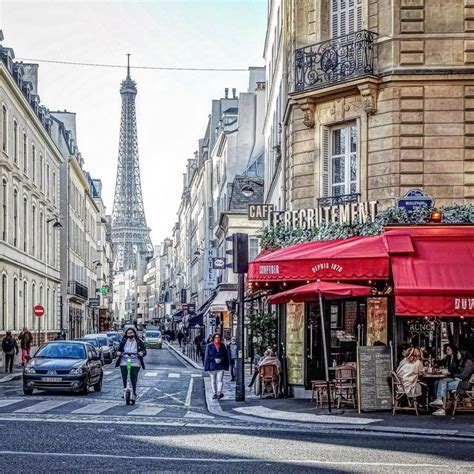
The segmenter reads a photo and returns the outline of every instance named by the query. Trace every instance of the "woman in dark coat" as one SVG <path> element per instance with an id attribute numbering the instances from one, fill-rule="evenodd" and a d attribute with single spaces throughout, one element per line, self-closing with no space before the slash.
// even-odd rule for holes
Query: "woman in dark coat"
<path id="1" fill-rule="evenodd" d="M 211 384 L 214 392 L 213 399 L 220 399 L 224 397 L 223 391 L 223 383 L 224 371 L 229 370 L 229 359 L 227 349 L 225 344 L 221 343 L 221 334 L 215 333 L 210 344 L 207 344 L 204 367 L 205 371 L 209 372 L 211 379 Z"/>

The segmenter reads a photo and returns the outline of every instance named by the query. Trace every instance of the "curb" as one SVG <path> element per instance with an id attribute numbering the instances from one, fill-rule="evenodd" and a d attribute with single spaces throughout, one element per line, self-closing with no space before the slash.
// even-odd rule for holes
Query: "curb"
<path id="1" fill-rule="evenodd" d="M 18 380 L 22 379 L 22 373 L 13 373 L 15 374 L 10 374 L 5 376 L 2 378 L 0 378 L 0 383 L 4 383 L 9 382 L 14 380 Z"/>
<path id="2" fill-rule="evenodd" d="M 184 360 L 189 364 L 195 368 L 203 371 L 203 367 L 198 364 L 180 351 L 166 341 L 163 341 L 166 346 L 173 351 L 173 353 L 177 355 Z"/>

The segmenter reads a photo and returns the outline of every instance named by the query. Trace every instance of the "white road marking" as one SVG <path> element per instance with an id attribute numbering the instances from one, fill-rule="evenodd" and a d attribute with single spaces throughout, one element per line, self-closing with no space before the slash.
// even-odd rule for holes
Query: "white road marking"
<path id="1" fill-rule="evenodd" d="M 189 383 L 185 404 L 186 407 L 190 407 L 191 405 L 192 392 L 194 379 L 192 378 L 190 378 Z"/>
<path id="2" fill-rule="evenodd" d="M 43 413 L 71 402 L 69 400 L 65 401 L 53 400 L 45 401 L 26 407 L 21 409 L 15 410 L 15 413 Z"/>
<path id="3" fill-rule="evenodd" d="M 178 373 L 169 373 L 168 376 L 168 378 L 180 378 L 180 374 Z"/>
<path id="4" fill-rule="evenodd" d="M 203 376 L 200 374 L 191 374 L 191 377 L 196 378 L 200 378 Z"/>
<path id="5" fill-rule="evenodd" d="M 213 419 L 214 417 L 212 416 L 194 412 L 188 410 L 186 414 L 184 416 L 185 418 L 204 419 Z"/>
<path id="6" fill-rule="evenodd" d="M 145 372 L 144 376 L 147 377 L 154 377 L 158 376 L 158 372 Z"/>
<path id="7" fill-rule="evenodd" d="M 110 404 L 108 403 L 92 403 L 94 404 L 89 404 L 85 406 L 75 410 L 70 413 L 74 414 L 100 414 L 111 408 L 120 405 L 117 403 Z"/>
<path id="8" fill-rule="evenodd" d="M 137 408 L 127 413 L 127 417 L 129 415 L 139 416 L 143 415 L 144 416 L 153 416 L 159 414 L 162 410 L 163 412 L 164 408 L 162 408 L 154 406 L 147 406 L 143 405 L 145 406 L 140 406 Z"/>
<path id="9" fill-rule="evenodd" d="M 18 403 L 25 400 L 19 399 L 14 399 L 12 400 L 0 400 L 0 407 L 3 407 L 8 406 L 12 404 Z"/>

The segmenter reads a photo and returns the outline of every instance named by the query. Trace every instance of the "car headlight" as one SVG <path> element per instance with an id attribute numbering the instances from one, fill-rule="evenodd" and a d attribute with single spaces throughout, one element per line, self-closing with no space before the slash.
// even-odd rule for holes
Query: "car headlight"
<path id="1" fill-rule="evenodd" d="M 162 339 L 160 338 L 158 338 L 157 341 L 160 345 L 162 343 Z"/>
<path id="2" fill-rule="evenodd" d="M 81 367 L 71 369 L 70 372 L 71 375 L 80 375 L 84 373 L 85 371 L 84 367 L 81 366 Z"/>
<path id="3" fill-rule="evenodd" d="M 30 366 L 26 366 L 24 370 L 25 373 L 30 374 L 35 374 L 36 372 L 35 368 Z"/>

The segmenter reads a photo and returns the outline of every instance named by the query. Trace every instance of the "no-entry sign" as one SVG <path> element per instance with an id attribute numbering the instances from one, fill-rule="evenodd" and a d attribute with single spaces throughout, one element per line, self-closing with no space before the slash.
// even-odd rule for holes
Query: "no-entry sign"
<path id="1" fill-rule="evenodd" d="M 37 317 L 41 317 L 43 316 L 45 311 L 43 306 L 39 305 L 36 305 L 34 308 L 34 315 Z"/>

